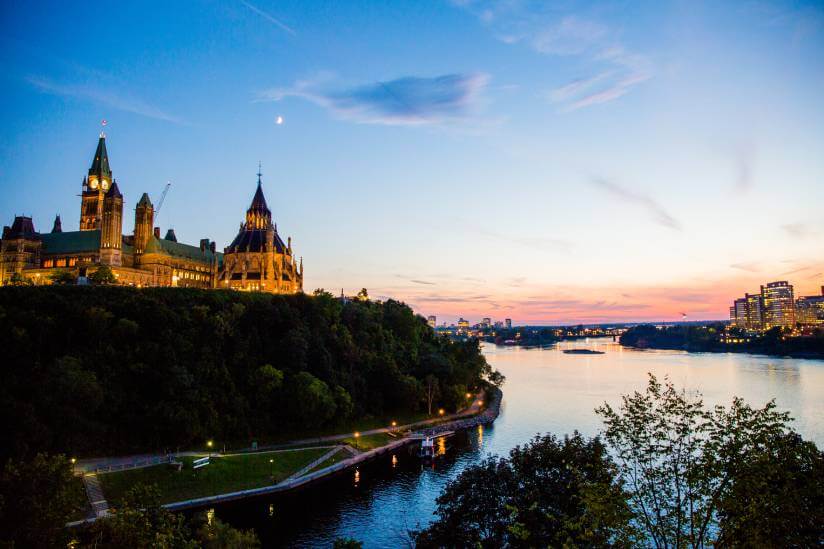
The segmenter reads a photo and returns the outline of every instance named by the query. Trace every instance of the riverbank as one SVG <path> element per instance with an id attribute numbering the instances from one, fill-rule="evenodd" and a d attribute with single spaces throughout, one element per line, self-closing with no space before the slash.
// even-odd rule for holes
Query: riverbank
<path id="1" fill-rule="evenodd" d="M 488 424 L 496 419 L 500 411 L 502 392 L 494 387 L 485 394 L 478 394 L 469 407 L 453 415 L 425 420 L 406 425 L 386 427 L 363 432 L 347 433 L 289 442 L 274 448 L 243 449 L 232 454 L 212 453 L 208 465 L 196 471 L 192 467 L 194 460 L 209 455 L 191 452 L 173 456 L 142 456 L 131 468 L 124 457 L 118 463 L 111 459 L 78 465 L 78 473 L 96 477 L 102 490 L 93 497 L 99 502 L 107 498 L 116 502 L 130 487 L 140 483 L 157 484 L 161 490 L 163 507 L 175 511 L 207 507 L 221 503 L 293 490 L 338 474 L 360 464 L 419 441 L 422 436 L 432 436 Z M 107 504 L 104 512 L 72 524 L 77 525 L 90 522 L 109 513 Z M 180 471 L 173 466 L 180 463 Z"/>
<path id="2" fill-rule="evenodd" d="M 824 334 L 808 335 L 799 335 L 777 327 L 762 333 L 749 333 L 734 329 L 722 323 L 705 325 L 677 326 L 660 327 L 649 325 L 641 325 L 630 328 L 618 339 L 622 346 L 639 349 L 653 349 L 708 353 L 743 353 L 776 357 L 784 357 L 806 359 L 824 359 Z"/>

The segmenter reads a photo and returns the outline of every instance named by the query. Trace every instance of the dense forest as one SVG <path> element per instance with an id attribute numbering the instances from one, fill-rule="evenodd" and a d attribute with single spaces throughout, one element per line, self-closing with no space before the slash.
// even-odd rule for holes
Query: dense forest
<path id="1" fill-rule="evenodd" d="M 190 289 L 140 289 L 99 286 L 7 287 L 0 289 L 0 347 L 3 351 L 0 411 L 7 426 L 0 439 L 0 459 L 29 457 L 38 452 L 60 452 L 78 456 L 115 454 L 202 446 L 205 440 L 244 442 L 272 439 L 284 434 L 333 426 L 348 419 L 427 409 L 427 395 L 434 395 L 438 407 L 454 410 L 464 402 L 466 391 L 481 388 L 491 372 L 475 341 L 452 342 L 435 334 L 407 305 L 396 301 L 376 302 L 365 299 L 344 302 L 325 292 L 285 296 Z"/>
<path id="2" fill-rule="evenodd" d="M 725 325 L 721 323 L 705 325 L 679 325 L 660 328 L 652 325 L 641 325 L 630 328 L 620 338 L 620 344 L 627 346 L 641 348 L 674 349 L 698 352 L 744 352 L 782 356 L 807 357 L 819 358 L 824 356 L 824 332 L 820 331 L 810 336 L 787 337 L 780 327 L 776 327 L 756 336 L 748 336 L 742 331 L 734 328 L 728 333 L 735 342 L 725 342 L 722 337 Z"/>

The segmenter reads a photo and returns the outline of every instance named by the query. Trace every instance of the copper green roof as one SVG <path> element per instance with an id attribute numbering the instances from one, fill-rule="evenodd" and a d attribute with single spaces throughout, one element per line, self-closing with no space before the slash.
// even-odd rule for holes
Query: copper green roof
<path id="1" fill-rule="evenodd" d="M 167 255 L 174 257 L 179 257 L 207 264 L 211 263 L 212 259 L 216 257 L 221 264 L 222 260 L 222 254 L 218 253 L 214 253 L 207 247 L 203 252 L 199 247 L 168 240 L 155 238 L 157 237 L 152 236 L 147 244 L 145 253 L 157 253 Z"/>
<path id="2" fill-rule="evenodd" d="M 101 134 L 90 170 L 89 171 L 89 175 L 95 175 L 101 178 L 104 176 L 111 180 L 111 174 L 105 141 L 105 136 Z"/>
<path id="3" fill-rule="evenodd" d="M 143 206 L 152 207 L 152 204 L 149 197 L 147 193 L 144 192 L 141 197 L 138 203 L 138 207 Z"/>
<path id="4" fill-rule="evenodd" d="M 67 254 L 74 253 L 95 252 L 99 251 L 100 245 L 100 230 L 92 230 L 90 231 L 78 231 L 51 233 L 42 233 L 40 236 L 43 252 L 47 254 Z"/>

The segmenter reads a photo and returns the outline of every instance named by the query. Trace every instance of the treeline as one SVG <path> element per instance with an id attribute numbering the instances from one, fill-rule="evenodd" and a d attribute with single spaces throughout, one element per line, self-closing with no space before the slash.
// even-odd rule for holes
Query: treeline
<path id="1" fill-rule="evenodd" d="M 0 412 L 7 426 L 0 438 L 0 458 L 30 456 L 38 452 L 66 453 L 78 456 L 115 454 L 202 446 L 206 440 L 250 442 L 332 425 L 354 418 L 427 409 L 428 396 L 439 406 L 453 411 L 465 401 L 465 392 L 481 387 L 491 371 L 475 342 L 455 343 L 438 336 L 402 302 L 357 300 L 344 303 L 325 292 L 287 296 L 189 289 L 138 289 L 119 287 L 50 287 L 7 287 L 0 289 L 0 347 L 3 353 L 0 387 Z"/>
<path id="2" fill-rule="evenodd" d="M 815 335 L 790 337 L 781 327 L 776 327 L 756 336 L 749 336 L 742 330 L 733 327 L 728 334 L 737 341 L 727 342 L 722 340 L 725 326 L 722 322 L 708 325 L 681 325 L 661 327 L 650 325 L 641 325 L 630 328 L 619 338 L 622 345 L 639 348 L 672 349 L 699 352 L 744 352 L 784 356 L 809 357 L 824 357 L 824 331 L 819 330 Z"/>

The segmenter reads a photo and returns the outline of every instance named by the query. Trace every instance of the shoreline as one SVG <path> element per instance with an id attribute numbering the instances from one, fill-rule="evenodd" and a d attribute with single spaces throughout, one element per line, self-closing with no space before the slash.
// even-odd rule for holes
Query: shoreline
<path id="1" fill-rule="evenodd" d="M 667 346 L 657 346 L 653 345 L 639 346 L 618 343 L 624 348 L 642 351 L 647 350 L 661 350 L 680 351 L 693 354 L 703 353 L 720 354 L 747 354 L 772 358 L 781 358 L 811 360 L 824 360 L 824 353 L 806 352 L 783 353 L 775 352 L 769 352 L 764 350 L 746 349 L 692 349 L 683 347 Z"/>
<path id="2" fill-rule="evenodd" d="M 172 511 L 190 510 L 234 501 L 293 490 L 325 480 L 363 462 L 370 461 L 382 455 L 420 441 L 420 438 L 410 435 L 386 445 L 363 452 L 355 456 L 302 476 L 286 480 L 274 485 L 193 499 L 164 504 L 163 507 Z M 432 427 L 414 433 L 420 435 L 436 437 L 447 433 L 471 428 L 492 423 L 498 417 L 503 394 L 500 389 L 494 387 L 490 401 L 484 410 L 471 416 L 441 423 Z"/>
<path id="3" fill-rule="evenodd" d="M 386 445 L 368 450 L 328 466 L 294 478 L 290 477 L 272 485 L 189 499 L 163 504 L 162 507 L 172 511 L 192 510 L 230 502 L 294 490 L 323 481 L 362 463 L 373 460 L 382 455 L 420 441 L 420 436 L 442 436 L 450 432 L 458 431 L 492 423 L 498 417 L 503 394 L 499 388 L 492 388 L 489 392 L 489 400 L 486 407 L 479 412 L 457 415 L 455 419 L 438 423 L 430 427 L 425 426 L 437 420 L 431 420 L 397 428 L 410 427 L 407 435 Z M 94 523 L 100 517 L 92 517 L 68 523 L 66 527 L 74 527 Z M 423 429 L 412 431 L 412 427 L 422 424 Z"/>

